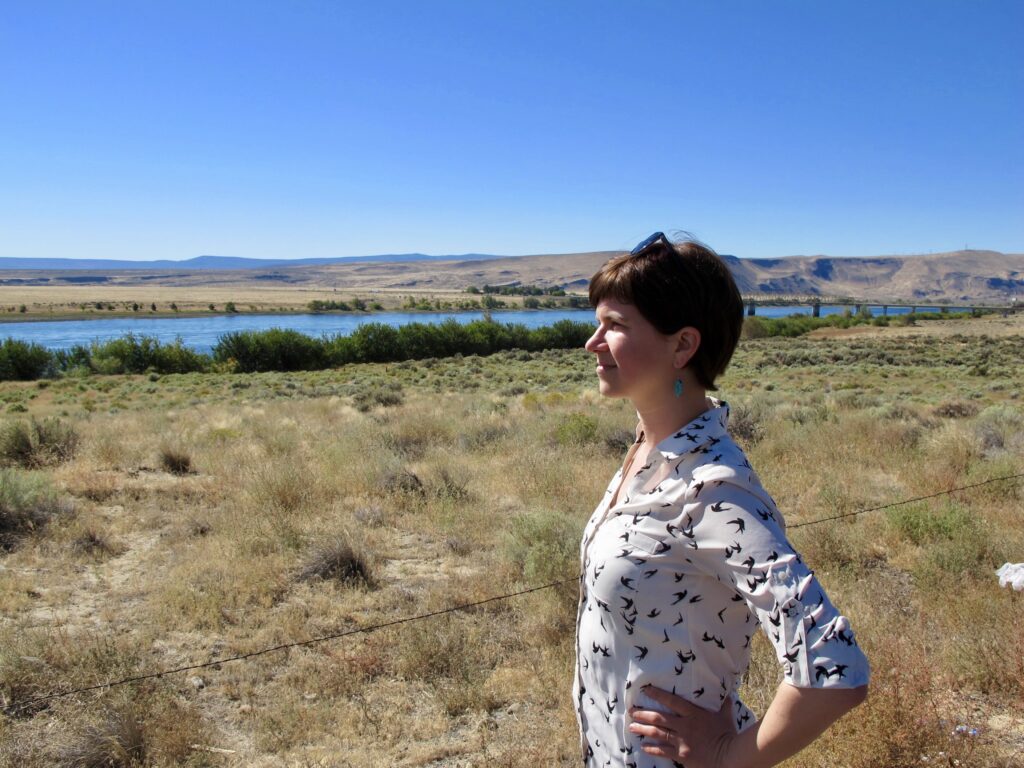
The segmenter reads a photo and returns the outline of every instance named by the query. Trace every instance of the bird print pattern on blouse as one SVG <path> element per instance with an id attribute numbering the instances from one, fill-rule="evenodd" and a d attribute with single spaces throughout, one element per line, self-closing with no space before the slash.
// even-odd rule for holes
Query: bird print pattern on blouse
<path id="1" fill-rule="evenodd" d="M 674 763 L 641 752 L 642 737 L 627 731 L 631 706 L 664 710 L 642 691 L 647 684 L 663 688 L 715 712 L 730 696 L 737 732 L 752 726 L 756 717 L 735 695 L 750 661 L 750 642 L 759 625 L 773 644 L 787 682 L 798 687 L 857 687 L 868 683 L 869 667 L 847 619 L 839 614 L 785 535 L 783 518 L 744 454 L 727 433 L 728 404 L 709 397 L 712 408 L 657 446 L 646 464 L 621 483 L 622 469 L 616 474 L 585 529 L 581 546 L 581 572 L 574 693 L 585 765 L 663 768 Z"/>

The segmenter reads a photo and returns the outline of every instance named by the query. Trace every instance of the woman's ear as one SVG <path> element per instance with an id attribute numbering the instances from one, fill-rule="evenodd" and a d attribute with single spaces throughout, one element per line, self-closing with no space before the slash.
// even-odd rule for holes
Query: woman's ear
<path id="1" fill-rule="evenodd" d="M 686 326 L 677 332 L 677 342 L 675 352 L 674 366 L 678 369 L 684 369 L 689 362 L 696 353 L 700 345 L 701 339 L 700 331 L 694 327 Z"/>

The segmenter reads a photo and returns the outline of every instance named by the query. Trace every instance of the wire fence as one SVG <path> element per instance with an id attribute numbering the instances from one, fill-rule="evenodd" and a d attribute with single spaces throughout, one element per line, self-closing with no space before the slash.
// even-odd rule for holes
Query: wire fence
<path id="1" fill-rule="evenodd" d="M 787 526 L 787 531 L 807 526 L 841 519 L 884 509 L 891 508 L 951 494 L 957 492 L 973 489 L 993 483 L 1003 481 L 1024 478 L 1024 472 L 1016 474 L 992 478 L 972 484 L 925 495 L 883 505 L 848 512 L 794 524 Z"/>
<path id="2" fill-rule="evenodd" d="M 484 605 L 542 591 L 576 581 L 579 577 L 571 577 L 532 587 L 438 610 L 405 617 L 367 626 L 354 628 L 305 640 L 279 644 L 247 653 L 218 659 L 207 662 L 177 667 L 53 693 L 12 703 L 3 709 L 10 714 L 16 714 L 53 700 L 87 692 L 108 689 L 163 677 L 184 672 L 219 666 L 230 662 L 243 661 L 275 652 L 319 644 L 358 634 L 367 634 L 384 628 L 407 624 L 448 614 L 464 611 Z M 974 489 L 990 484 L 1024 478 L 1024 472 L 987 479 L 983 481 L 891 503 L 820 518 L 787 526 L 787 530 L 795 529 L 851 517 Z"/>

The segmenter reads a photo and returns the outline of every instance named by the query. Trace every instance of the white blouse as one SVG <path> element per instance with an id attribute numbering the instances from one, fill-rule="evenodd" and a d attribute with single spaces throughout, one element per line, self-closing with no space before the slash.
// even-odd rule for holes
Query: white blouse
<path id="1" fill-rule="evenodd" d="M 732 696 L 737 732 L 754 725 L 755 716 L 736 696 L 749 663 L 751 637 L 760 624 L 776 650 L 786 682 L 798 687 L 851 688 L 867 684 L 870 670 L 847 619 L 838 613 L 809 569 L 786 539 L 783 518 L 746 458 L 727 433 L 728 405 L 709 397 L 712 408 L 652 449 L 648 462 L 620 485 L 622 469 L 616 474 L 585 529 L 581 546 L 581 595 L 577 623 L 575 697 L 586 766 L 659 768 L 673 763 L 641 752 L 642 737 L 628 732 L 630 706 L 664 709 L 642 692 L 647 684 L 663 688 L 707 709 L 717 712 L 727 696 Z"/>

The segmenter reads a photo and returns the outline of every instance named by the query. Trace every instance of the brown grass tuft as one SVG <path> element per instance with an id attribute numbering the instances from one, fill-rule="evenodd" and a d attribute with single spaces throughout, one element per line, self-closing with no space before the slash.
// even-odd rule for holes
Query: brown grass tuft
<path id="1" fill-rule="evenodd" d="M 0 427 L 0 464 L 33 469 L 54 465 L 70 460 L 76 452 L 79 442 L 79 436 L 74 427 L 57 418 L 48 418 L 40 420 L 32 418 L 28 421 L 18 421 L 10 422 Z"/>
<path id="2" fill-rule="evenodd" d="M 125 708 L 109 712 L 99 723 L 85 727 L 59 750 L 59 761 L 68 768 L 134 768 L 149 762 L 145 731 L 140 713 L 132 708 Z"/>
<path id="3" fill-rule="evenodd" d="M 160 449 L 159 458 L 159 464 L 162 469 L 174 475 L 182 476 L 194 473 L 191 456 L 186 452 L 177 448 L 166 446 Z"/>
<path id="4" fill-rule="evenodd" d="M 374 587 L 373 571 L 369 555 L 346 540 L 341 539 L 324 543 L 314 549 L 308 557 L 296 577 L 299 581 L 324 580 L 335 581 L 348 586 Z"/>
<path id="5" fill-rule="evenodd" d="M 380 482 L 381 489 L 388 493 L 421 496 L 426 493 L 422 482 L 416 474 L 406 469 L 399 469 L 385 473 Z"/>

